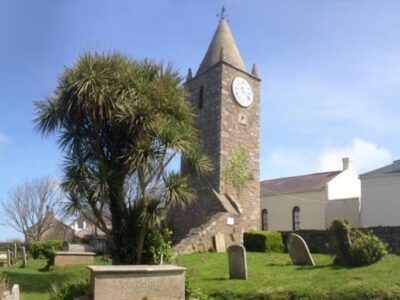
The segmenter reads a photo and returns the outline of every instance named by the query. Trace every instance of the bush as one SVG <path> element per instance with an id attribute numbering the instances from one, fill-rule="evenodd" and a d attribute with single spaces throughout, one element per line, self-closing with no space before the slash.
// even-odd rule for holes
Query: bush
<path id="1" fill-rule="evenodd" d="M 68 281 L 63 283 L 59 286 L 52 284 L 52 288 L 50 294 L 50 300 L 72 300 L 76 297 L 83 296 L 89 296 L 90 292 L 89 283 L 87 280 L 82 280 L 80 281 L 74 281 L 68 282 Z"/>
<path id="2" fill-rule="evenodd" d="M 54 255 L 53 250 L 59 251 L 63 250 L 63 241 L 61 240 L 49 240 L 47 241 L 43 241 L 35 242 L 31 243 L 30 247 L 31 251 L 32 257 L 36 259 L 40 258 L 44 258 L 49 259 Z"/>
<path id="3" fill-rule="evenodd" d="M 252 231 L 250 232 L 245 232 L 243 238 L 244 242 L 244 246 L 247 251 L 260 252 L 283 252 L 284 248 L 282 239 L 282 235 L 280 232 L 264 231 Z"/>
<path id="4" fill-rule="evenodd" d="M 334 263 L 338 265 L 350 266 L 354 267 L 359 266 L 366 266 L 378 262 L 387 252 L 387 245 L 370 232 L 364 233 L 353 227 L 344 219 L 335 219 L 330 227 L 331 239 L 330 247 L 333 255 L 335 256 Z"/>
<path id="5" fill-rule="evenodd" d="M 170 263 L 173 255 L 172 250 L 171 242 L 170 240 L 172 233 L 169 229 L 163 229 L 157 228 L 159 229 L 154 229 L 150 231 L 147 237 L 146 242 L 145 248 L 146 250 L 144 254 L 145 262 L 152 264 L 161 264 L 161 256 L 163 256 L 163 263 Z"/>
<path id="6" fill-rule="evenodd" d="M 210 298 L 199 288 L 195 285 L 194 280 L 192 277 L 187 275 L 185 278 L 185 299 L 192 299 L 205 300 L 209 300 Z"/>

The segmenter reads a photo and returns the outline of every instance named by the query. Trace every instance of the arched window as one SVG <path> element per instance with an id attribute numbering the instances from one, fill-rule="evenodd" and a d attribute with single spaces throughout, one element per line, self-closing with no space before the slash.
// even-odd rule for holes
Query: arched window
<path id="1" fill-rule="evenodd" d="M 201 86 L 199 91 L 198 108 L 201 109 L 202 109 L 203 105 L 204 95 L 204 88 L 205 87 Z"/>
<path id="2" fill-rule="evenodd" d="M 300 208 L 296 206 L 296 207 L 293 208 L 292 217 L 292 229 L 295 230 L 299 230 L 300 228 Z"/>
<path id="3" fill-rule="evenodd" d="M 262 225 L 261 223 L 262 230 L 268 230 L 268 211 L 267 209 L 263 209 L 261 213 L 261 215 Z"/>

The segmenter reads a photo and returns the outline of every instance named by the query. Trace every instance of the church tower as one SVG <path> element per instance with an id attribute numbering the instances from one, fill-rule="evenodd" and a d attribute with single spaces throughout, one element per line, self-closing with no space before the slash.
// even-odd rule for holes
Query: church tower
<path id="1" fill-rule="evenodd" d="M 203 239 L 196 247 L 192 238 L 192 246 L 197 250 L 208 250 L 208 241 L 204 240 L 207 235 L 224 234 L 226 245 L 241 241 L 243 231 L 260 228 L 259 207 L 260 196 L 259 173 L 260 82 L 255 64 L 252 71 L 248 72 L 227 22 L 222 14 L 218 26 L 206 53 L 195 75 L 189 70 L 185 86 L 189 95 L 189 99 L 195 110 L 197 117 L 196 123 L 200 133 L 201 144 L 204 152 L 210 157 L 215 170 L 208 177 L 192 179 L 192 183 L 197 192 L 198 198 L 197 202 L 184 210 L 174 213 L 172 224 L 175 242 L 179 241 L 186 237 L 188 233 L 202 232 Z M 251 179 L 246 181 L 240 193 L 228 182 L 225 175 L 234 151 L 240 148 L 245 150 L 247 161 L 246 169 L 251 175 Z"/>

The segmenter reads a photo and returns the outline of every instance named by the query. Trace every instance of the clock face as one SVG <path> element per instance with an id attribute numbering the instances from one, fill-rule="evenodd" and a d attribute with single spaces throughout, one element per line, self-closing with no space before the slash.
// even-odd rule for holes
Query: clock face
<path id="1" fill-rule="evenodd" d="M 232 85 L 232 89 L 233 95 L 235 99 L 238 103 L 240 105 L 243 107 L 247 107 L 251 105 L 253 101 L 253 92 L 251 87 L 247 80 L 242 77 L 237 77 L 233 80 Z"/>

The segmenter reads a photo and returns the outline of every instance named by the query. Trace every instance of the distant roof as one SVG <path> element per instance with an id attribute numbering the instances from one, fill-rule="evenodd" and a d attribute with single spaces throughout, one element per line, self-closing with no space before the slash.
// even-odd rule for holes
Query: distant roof
<path id="1" fill-rule="evenodd" d="M 199 74 L 217 63 L 221 60 L 221 51 L 223 51 L 222 55 L 224 61 L 229 63 L 240 69 L 245 71 L 246 69 L 245 65 L 241 56 L 239 50 L 233 37 L 232 33 L 226 20 L 221 19 L 204 58 L 199 67 L 197 74 Z"/>
<path id="2" fill-rule="evenodd" d="M 360 175 L 360 177 L 375 175 L 383 175 L 396 174 L 400 174 L 400 160 L 395 160 L 392 164 L 376 169 Z"/>
<path id="3" fill-rule="evenodd" d="M 332 172 L 327 172 L 298 176 L 282 178 L 275 179 L 262 181 L 260 182 L 261 196 L 269 196 L 283 194 L 297 193 L 318 191 L 322 190 L 325 186 L 330 180 L 342 171 L 330 171 Z"/>

